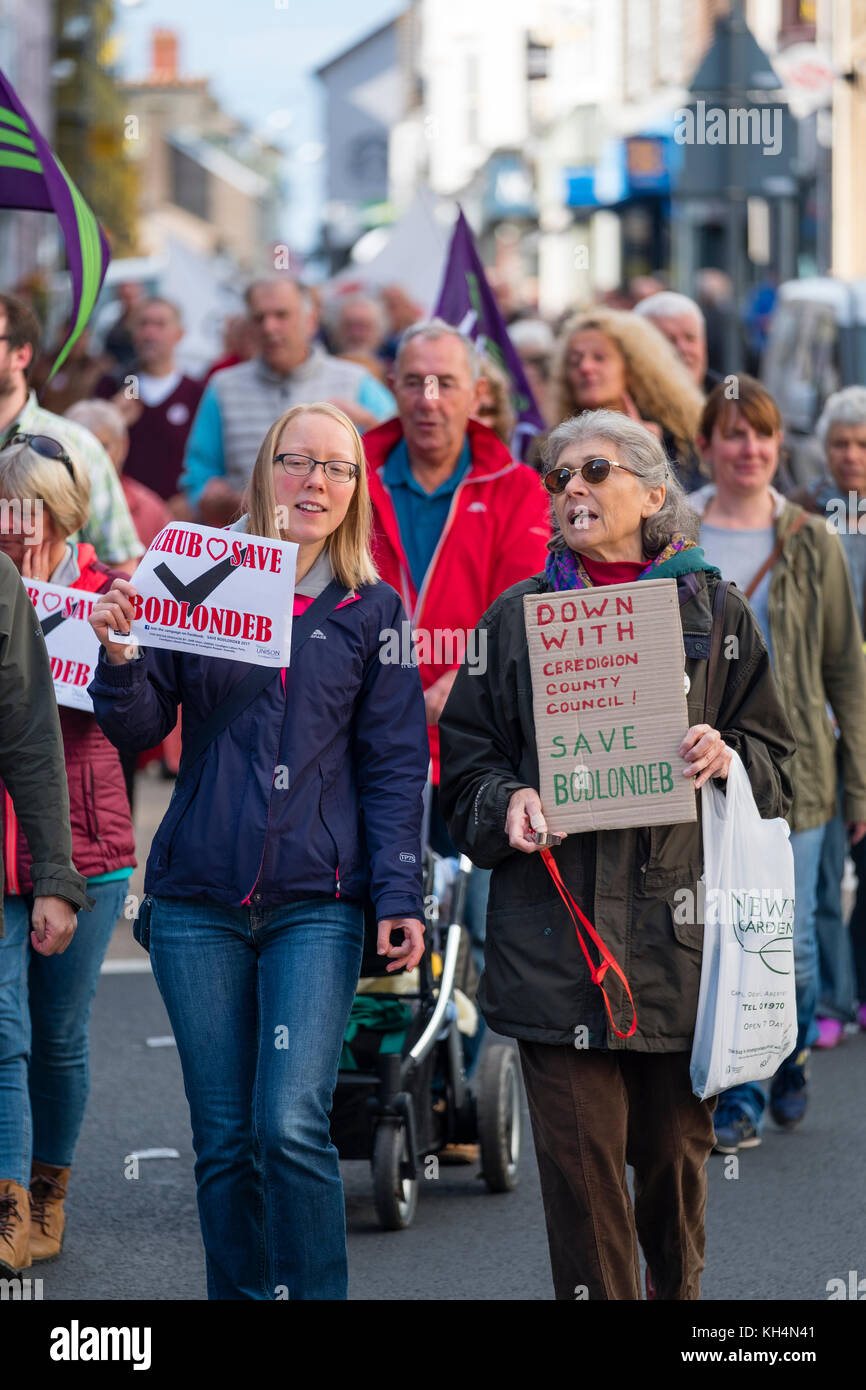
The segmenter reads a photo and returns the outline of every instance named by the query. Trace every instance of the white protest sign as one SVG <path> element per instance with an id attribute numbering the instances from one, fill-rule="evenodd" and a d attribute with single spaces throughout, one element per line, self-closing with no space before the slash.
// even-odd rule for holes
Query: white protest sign
<path id="1" fill-rule="evenodd" d="M 681 775 L 686 764 L 677 751 L 689 725 L 684 682 L 685 657 L 675 579 L 662 579 L 523 597 L 533 690 L 533 704 L 540 777 L 539 790 L 548 827 L 554 833 L 694 821 L 696 817 L 694 780 Z"/>
<path id="2" fill-rule="evenodd" d="M 25 577 L 24 583 L 41 625 L 50 661 L 57 704 L 92 712 L 93 706 L 86 688 L 93 678 L 98 658 L 100 644 L 88 620 L 99 594 Z"/>
<path id="3" fill-rule="evenodd" d="M 130 580 L 138 594 L 130 635 L 111 632 L 112 641 L 176 650 L 280 668 L 289 664 L 297 544 L 183 522 L 172 522 L 155 537 Z"/>

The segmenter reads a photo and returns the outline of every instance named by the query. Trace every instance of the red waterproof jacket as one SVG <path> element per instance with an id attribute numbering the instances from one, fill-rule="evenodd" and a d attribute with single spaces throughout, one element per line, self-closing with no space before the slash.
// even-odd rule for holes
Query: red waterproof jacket
<path id="1" fill-rule="evenodd" d="M 123 774 L 117 751 L 100 730 L 93 713 L 62 706 L 58 707 L 64 747 L 69 794 L 73 865 L 87 879 L 136 864 L 133 828 Z M 27 841 L 19 825 L 10 796 L 0 780 L 0 801 L 5 864 L 5 893 L 22 894 L 32 891 L 30 872 L 31 857 Z M 97 560 L 93 545 L 78 543 L 77 554 L 80 575 L 71 587 L 91 592 L 105 592 L 110 588 L 115 572 Z"/>
<path id="2" fill-rule="evenodd" d="M 374 518 L 373 555 L 381 577 L 400 593 L 416 637 L 419 667 L 424 690 L 447 671 L 460 665 L 463 655 L 458 638 L 462 633 L 468 656 L 483 660 L 483 653 L 472 651 L 469 635 L 500 592 L 544 568 L 550 531 L 549 499 L 533 469 L 514 460 L 493 430 L 470 418 L 467 427 L 472 466 L 456 489 L 442 534 L 419 592 L 412 581 L 391 496 L 381 477 L 387 457 L 403 436 L 401 421 L 395 417 L 363 435 Z M 434 783 L 439 781 L 439 728 L 428 726 Z"/>

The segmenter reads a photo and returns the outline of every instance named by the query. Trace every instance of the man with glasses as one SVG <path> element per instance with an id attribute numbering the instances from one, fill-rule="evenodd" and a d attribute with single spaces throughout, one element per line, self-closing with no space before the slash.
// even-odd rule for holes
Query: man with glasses
<path id="1" fill-rule="evenodd" d="M 115 470 L 103 448 L 90 431 L 38 406 L 34 392 L 28 391 L 28 376 L 39 344 L 40 330 L 38 322 L 29 307 L 13 296 L 0 293 L 0 448 L 10 442 L 14 435 L 40 436 L 55 440 L 63 451 L 70 450 L 88 471 L 91 488 L 90 516 L 76 539 L 91 542 L 100 560 L 125 573 L 131 573 L 144 549 L 139 541 Z"/>
<path id="2" fill-rule="evenodd" d="M 534 470 L 515 461 L 495 434 L 472 415 L 477 413 L 481 395 L 479 361 L 473 343 L 440 319 L 413 325 L 402 336 L 391 380 L 400 416 L 368 432 L 364 438 L 374 510 L 374 553 L 381 575 L 400 593 L 416 630 L 471 632 L 488 606 L 504 589 L 543 567 L 550 530 L 547 501 Z M 438 740 L 436 726 L 461 661 L 425 661 L 420 652 L 435 779 L 438 782 Z"/>
<path id="3" fill-rule="evenodd" d="M 480 402 L 480 365 L 474 344 L 441 319 L 412 325 L 401 338 L 390 382 L 400 415 L 364 435 L 374 516 L 374 557 L 382 577 L 400 593 L 413 628 L 426 705 L 434 787 L 429 841 L 438 854 L 456 855 L 438 805 L 439 759 L 438 721 L 465 653 L 482 669 L 487 653 L 471 636 L 482 615 L 503 590 L 543 568 L 550 531 L 548 500 L 533 469 L 515 461 L 495 433 L 474 417 Z M 480 964 L 485 922 L 489 871 L 475 869 L 469 889 L 467 920 Z"/>
<path id="4" fill-rule="evenodd" d="M 259 446 L 274 420 L 296 404 L 325 400 L 342 410 L 362 430 L 391 415 L 395 404 L 389 391 L 360 365 L 328 355 L 314 340 L 318 320 L 308 291 L 286 276 L 253 282 L 245 296 L 257 354 L 250 360 L 220 371 L 208 382 L 193 422 L 187 445 L 180 485 L 196 518 L 209 525 L 219 526 L 230 522 L 239 514 Z"/>

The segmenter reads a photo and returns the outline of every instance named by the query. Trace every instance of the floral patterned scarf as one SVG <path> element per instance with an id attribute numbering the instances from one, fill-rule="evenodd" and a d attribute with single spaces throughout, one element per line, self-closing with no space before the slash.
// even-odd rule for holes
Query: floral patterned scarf
<path id="1" fill-rule="evenodd" d="M 558 591 L 595 587 L 579 554 L 566 547 L 549 553 L 545 565 L 545 573 L 553 588 Z M 640 579 L 651 576 L 653 571 L 679 552 L 698 547 L 682 533 L 675 532 L 667 546 L 653 559 L 649 561 L 638 577 Z"/>

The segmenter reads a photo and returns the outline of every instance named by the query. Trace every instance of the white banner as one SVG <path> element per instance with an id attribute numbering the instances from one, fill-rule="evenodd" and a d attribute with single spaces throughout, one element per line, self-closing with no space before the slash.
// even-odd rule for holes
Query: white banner
<path id="1" fill-rule="evenodd" d="M 176 650 L 276 667 L 289 665 L 297 544 L 183 522 L 173 522 L 156 536 L 130 580 L 138 594 L 130 636 L 111 631 L 111 639 L 120 643 Z"/>
<path id="2" fill-rule="evenodd" d="M 23 581 L 41 624 L 50 661 L 56 697 L 58 704 L 91 712 L 93 707 L 86 688 L 93 678 L 98 658 L 100 644 L 88 620 L 99 594 L 25 577 Z"/>

